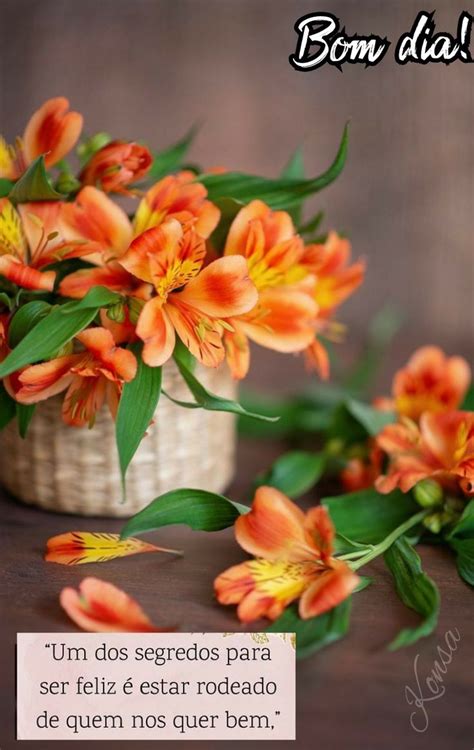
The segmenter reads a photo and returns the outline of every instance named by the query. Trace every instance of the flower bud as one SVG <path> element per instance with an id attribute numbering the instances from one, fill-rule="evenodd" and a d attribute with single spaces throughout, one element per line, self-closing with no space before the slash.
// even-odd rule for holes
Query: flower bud
<path id="1" fill-rule="evenodd" d="M 344 441 L 339 438 L 332 438 L 326 443 L 325 447 L 325 451 L 327 455 L 336 457 L 341 455 L 344 448 Z"/>
<path id="2" fill-rule="evenodd" d="M 110 143 L 113 139 L 107 132 L 99 132 L 82 142 L 77 148 L 78 155 L 82 162 L 88 161 L 93 155 L 95 153 Z"/>
<path id="3" fill-rule="evenodd" d="M 107 317 L 111 320 L 117 323 L 123 323 L 125 320 L 125 306 L 123 302 L 119 302 L 108 308 L 107 313 Z"/>
<path id="4" fill-rule="evenodd" d="M 139 317 L 144 306 L 144 301 L 134 297 L 130 297 L 128 300 L 129 318 L 131 323 L 135 325 L 137 324 Z"/>
<path id="5" fill-rule="evenodd" d="M 128 193 L 127 186 L 142 178 L 148 171 L 152 163 L 152 156 L 147 148 L 133 142 L 113 141 L 96 152 L 87 163 L 81 173 L 80 178 L 83 184 L 96 186 L 106 192 Z"/>
<path id="6" fill-rule="evenodd" d="M 434 534 L 438 534 L 441 530 L 443 524 L 442 521 L 442 513 L 432 513 L 425 517 L 423 521 L 423 525 Z"/>
<path id="7" fill-rule="evenodd" d="M 419 505 L 425 508 L 428 508 L 440 505 L 443 499 L 443 490 L 439 483 L 430 479 L 425 479 L 417 484 L 414 489 L 414 496 Z"/>
<path id="8" fill-rule="evenodd" d="M 56 190 L 61 193 L 65 195 L 72 193 L 77 192 L 81 186 L 81 184 L 73 174 L 69 172 L 62 171 L 59 175 L 55 185 Z"/>

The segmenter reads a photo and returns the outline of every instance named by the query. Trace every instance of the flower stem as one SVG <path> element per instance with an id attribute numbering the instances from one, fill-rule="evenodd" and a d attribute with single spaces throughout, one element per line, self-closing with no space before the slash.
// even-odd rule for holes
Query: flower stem
<path id="1" fill-rule="evenodd" d="M 383 541 L 373 547 L 373 549 L 353 564 L 351 566 L 353 570 L 357 570 L 371 561 L 384 552 L 402 535 L 407 531 L 422 521 L 423 519 L 430 511 L 426 509 L 412 516 L 388 535 Z"/>

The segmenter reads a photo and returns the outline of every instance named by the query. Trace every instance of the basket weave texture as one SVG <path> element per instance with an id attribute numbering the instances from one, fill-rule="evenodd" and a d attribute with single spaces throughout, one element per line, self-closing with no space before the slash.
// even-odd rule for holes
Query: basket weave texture
<path id="1" fill-rule="evenodd" d="M 233 477 L 236 436 L 234 415 L 224 413 L 179 407 L 162 395 L 155 417 L 127 472 L 127 502 L 121 503 L 121 484 L 115 437 L 115 425 L 108 411 L 102 409 L 92 430 L 66 426 L 61 419 L 61 396 L 39 404 L 25 440 L 19 437 L 16 422 L 11 423 L 0 435 L 0 480 L 7 491 L 21 501 L 52 511 L 88 516 L 127 517 L 139 511 L 160 494 L 174 489 L 186 487 L 222 492 Z M 209 390 L 224 397 L 235 398 L 236 387 L 226 367 L 215 369 L 199 367 L 195 374 Z M 193 400 L 174 363 L 168 363 L 163 369 L 163 387 L 173 398 L 188 402 Z"/>

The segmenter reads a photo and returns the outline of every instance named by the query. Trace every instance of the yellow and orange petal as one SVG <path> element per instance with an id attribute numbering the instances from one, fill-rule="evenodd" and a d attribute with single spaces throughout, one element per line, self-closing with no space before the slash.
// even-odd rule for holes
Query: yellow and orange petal
<path id="1" fill-rule="evenodd" d="M 318 308 L 313 299 L 305 293 L 291 288 L 269 288 L 260 293 L 259 301 L 257 307 L 249 314 L 240 318 L 239 327 L 246 336 L 256 343 L 275 351 L 286 353 L 303 351 L 313 342 L 315 334 L 315 319 Z"/>
<path id="2" fill-rule="evenodd" d="M 349 597 L 357 586 L 360 579 L 345 562 L 332 559 L 331 566 L 315 578 L 302 594 L 299 604 L 299 614 L 302 619 L 306 619 L 320 615 L 336 607 Z"/>
<path id="3" fill-rule="evenodd" d="M 454 410 L 459 407 L 466 393 L 471 381 L 471 370 L 466 360 L 461 357 L 447 357 L 440 348 L 433 346 L 426 346 L 417 350 L 412 356 L 405 367 L 398 371 L 393 380 L 392 391 L 395 402 L 395 407 L 399 414 L 418 421 L 423 412 L 427 411 L 434 412 Z"/>
<path id="4" fill-rule="evenodd" d="M 151 367 L 157 367 L 163 365 L 172 355 L 176 341 L 175 330 L 165 308 L 163 301 L 160 297 L 155 297 L 144 305 L 139 317 L 136 329 L 136 334 L 144 343 L 142 355 L 144 362 Z"/>
<path id="5" fill-rule="evenodd" d="M 112 262 L 102 267 L 82 269 L 66 276 L 60 283 L 59 288 L 59 292 L 62 296 L 77 299 L 81 299 L 93 288 L 97 286 L 103 286 L 112 291 L 134 296 L 139 288 L 141 283 L 118 263 Z"/>
<path id="6" fill-rule="evenodd" d="M 66 565 L 76 565 L 109 561 L 121 557 L 144 553 L 163 551 L 169 551 L 135 538 L 122 540 L 118 534 L 99 532 L 90 532 L 74 531 L 61 534 L 48 539 L 45 561 Z"/>
<path id="7" fill-rule="evenodd" d="M 12 255 L 0 255 L 0 276 L 3 276 L 13 283 L 25 289 L 37 291 L 53 291 L 56 277 L 56 273 L 52 271 L 41 272 L 25 264 Z"/>
<path id="8" fill-rule="evenodd" d="M 157 628 L 134 599 L 123 591 L 112 584 L 96 578 L 87 577 L 79 585 L 79 591 L 67 587 L 60 592 L 60 604 L 74 623 L 80 628 L 88 632 L 169 632 L 174 628 Z"/>
<path id="9" fill-rule="evenodd" d="M 239 329 L 239 321 L 232 318 L 227 321 L 233 329 L 233 331 L 225 331 L 223 340 L 225 351 L 225 357 L 233 378 L 237 380 L 244 379 L 248 373 L 250 364 L 250 349 L 248 337 Z"/>
<path id="10" fill-rule="evenodd" d="M 298 562 L 319 557 L 319 553 L 312 543 L 305 528 L 305 515 L 296 505 L 277 489 L 270 487 L 264 486 L 258 488 L 250 511 L 237 519 L 235 523 L 235 535 L 239 545 L 250 554 L 272 561 L 279 560 L 290 562 Z"/>
<path id="11" fill-rule="evenodd" d="M 84 373 L 86 377 L 97 370 L 110 379 L 126 382 L 133 380 L 137 371 L 137 362 L 134 354 L 129 350 L 116 346 L 112 333 L 105 328 L 97 327 L 87 329 L 77 335 L 77 339 L 90 353 L 93 358 L 92 363 L 85 359 L 83 365 L 80 360 L 73 368 L 73 372 Z"/>
<path id="12" fill-rule="evenodd" d="M 74 147 L 78 140 L 82 129 L 83 121 L 82 115 L 73 111 L 69 111 L 69 101 L 63 97 L 57 97 L 46 101 L 32 116 L 26 127 L 23 138 L 25 160 L 29 163 L 44 153 L 46 168 L 51 167 L 63 158 Z"/>
<path id="13" fill-rule="evenodd" d="M 294 224 L 289 214 L 283 211 L 274 211 L 262 201 L 254 200 L 241 209 L 233 221 L 228 234 L 225 247 L 225 254 L 240 254 L 249 257 L 254 256 L 259 259 L 278 244 L 292 240 L 295 234 Z"/>
<path id="14" fill-rule="evenodd" d="M 197 234 L 207 240 L 219 222 L 220 212 L 218 208 L 207 199 L 207 190 L 202 184 L 194 182 L 195 176 L 192 172 L 182 172 L 175 175 L 169 175 L 158 182 L 149 189 L 140 203 L 136 212 L 134 220 L 134 232 L 138 235 L 151 228 L 159 225 L 169 218 L 173 218 L 184 224 L 192 223 Z"/>

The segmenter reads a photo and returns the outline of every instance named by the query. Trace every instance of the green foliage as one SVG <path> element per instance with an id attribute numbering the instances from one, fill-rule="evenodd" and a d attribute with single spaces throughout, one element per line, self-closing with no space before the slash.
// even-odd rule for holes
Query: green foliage
<path id="1" fill-rule="evenodd" d="M 268 471 L 257 477 L 256 486 L 268 485 L 278 489 L 292 498 L 298 498 L 313 487 L 321 477 L 327 465 L 327 456 L 323 453 L 317 453 L 305 451 L 291 451 L 279 457 L 273 464 Z"/>
<path id="2" fill-rule="evenodd" d="M 446 540 L 456 555 L 456 563 L 459 574 L 469 585 L 474 586 L 474 500 L 471 500 L 466 507 L 460 519 L 447 536 Z"/>
<path id="3" fill-rule="evenodd" d="M 31 330 L 44 318 L 51 312 L 51 305 L 42 300 L 33 300 L 20 307 L 12 318 L 8 332 L 9 344 L 12 348 L 16 347 L 19 343 L 27 334 Z"/>
<path id="4" fill-rule="evenodd" d="M 82 300 L 69 302 L 61 306 L 53 307 L 47 316 L 42 318 L 24 337 L 0 365 L 0 378 L 3 378 L 22 367 L 55 356 L 58 351 L 94 320 L 100 308 L 113 304 L 121 299 L 120 295 L 113 293 L 102 287 L 94 287 Z"/>
<path id="5" fill-rule="evenodd" d="M 125 495 L 125 478 L 128 467 L 139 446 L 144 435 L 149 426 L 157 407 L 161 391 L 162 371 L 160 367 L 152 368 L 144 363 L 141 356 L 142 346 L 137 344 L 131 347 L 137 359 L 137 374 L 133 380 L 124 384 L 119 404 L 116 421 L 116 439 L 123 486 Z"/>
<path id="6" fill-rule="evenodd" d="M 346 160 L 348 141 L 348 127 L 346 124 L 337 154 L 333 162 L 326 172 L 317 177 L 309 179 L 299 179 L 287 178 L 267 179 L 262 177 L 236 172 L 232 172 L 215 175 L 204 175 L 198 178 L 207 187 L 209 199 L 213 201 L 225 198 L 229 198 L 246 203 L 256 199 L 262 200 L 272 208 L 288 210 L 300 205 L 302 201 L 329 185 L 336 179 L 343 169 Z"/>
<path id="7" fill-rule="evenodd" d="M 16 405 L 16 413 L 18 424 L 19 433 L 22 438 L 26 438 L 27 432 L 32 419 L 36 408 L 36 404 L 26 405 L 18 403 Z"/>
<path id="8" fill-rule="evenodd" d="M 421 638 L 430 635 L 436 627 L 438 618 L 440 603 L 440 595 L 435 583 L 423 572 L 419 555 L 409 543 L 406 538 L 402 536 L 394 542 L 384 555 L 385 561 L 392 574 L 397 592 L 403 603 L 408 607 L 414 610 L 423 618 L 421 623 L 415 627 L 404 628 L 390 644 L 390 650 L 394 650 L 414 643 Z"/>
<path id="9" fill-rule="evenodd" d="M 376 544 L 380 542 L 399 526 L 420 510 L 410 494 L 404 494 L 398 490 L 385 495 L 380 494 L 374 489 L 364 489 L 357 492 L 323 499 L 322 504 L 326 506 L 336 527 L 338 533 L 356 542 L 364 544 Z"/>
<path id="10" fill-rule="evenodd" d="M 280 617 L 267 628 L 267 632 L 284 632 L 296 634 L 296 650 L 297 658 L 306 658 L 322 648 L 335 642 L 345 636 L 348 630 L 350 621 L 351 599 L 349 598 L 336 607 L 325 613 L 316 617 L 304 620 L 299 617 L 297 606 L 293 605 L 285 610 Z"/>
<path id="11" fill-rule="evenodd" d="M 129 520 L 125 525 L 121 533 L 121 537 L 125 538 L 160 528 L 167 525 L 184 524 L 195 530 L 216 531 L 232 526 L 238 516 L 249 511 L 248 507 L 231 501 L 224 496 L 203 490 L 197 489 L 179 489 L 164 494 L 154 500 L 145 508 Z"/>
<path id="12" fill-rule="evenodd" d="M 3 430 L 12 420 L 16 414 L 15 401 L 9 396 L 2 383 L 0 383 L 0 430 Z"/>
<path id="13" fill-rule="evenodd" d="M 10 200 L 15 203 L 24 203 L 38 201 L 59 200 L 62 196 L 52 186 L 46 171 L 43 154 L 33 162 L 13 186 L 9 193 Z"/>
<path id="14" fill-rule="evenodd" d="M 269 421 L 276 421 L 279 417 L 268 417 L 260 414 L 247 412 L 238 402 L 215 395 L 211 393 L 200 383 L 187 366 L 181 353 L 175 350 L 174 357 L 179 370 L 185 382 L 195 399 L 195 403 L 182 402 L 172 398 L 167 394 L 170 399 L 175 403 L 186 408 L 202 408 L 207 410 L 228 412 L 240 415 L 249 416 L 258 419 Z"/>
<path id="15" fill-rule="evenodd" d="M 147 180 L 157 181 L 166 175 L 176 171 L 182 167 L 183 161 L 198 131 L 198 128 L 195 124 L 182 139 L 168 148 L 156 154 L 152 165 L 147 175 Z"/>

